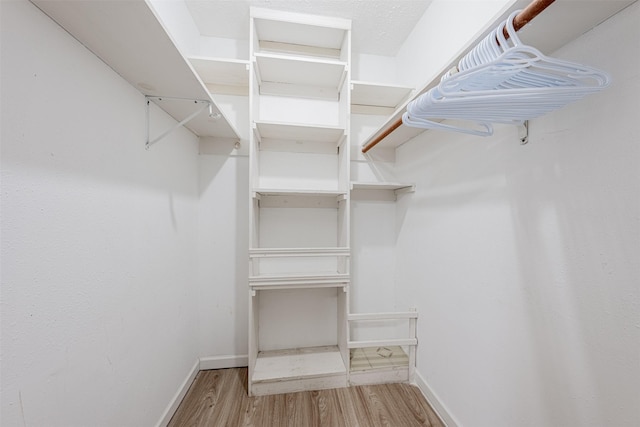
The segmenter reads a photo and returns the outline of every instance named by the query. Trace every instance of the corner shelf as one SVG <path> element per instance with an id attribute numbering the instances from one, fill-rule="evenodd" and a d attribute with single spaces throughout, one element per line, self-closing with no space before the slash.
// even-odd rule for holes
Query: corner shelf
<path id="1" fill-rule="evenodd" d="M 398 192 L 407 193 L 415 191 L 415 184 L 402 183 L 392 182 L 360 182 L 353 181 L 351 184 L 351 190 L 390 190 Z"/>
<path id="2" fill-rule="evenodd" d="M 31 0 L 35 5 L 113 69 L 129 83 L 145 95 L 192 100 L 208 100 L 212 105 L 213 111 L 222 114 L 220 119 L 211 122 L 204 112 L 184 125 L 198 136 L 208 136 L 226 140 L 239 141 L 239 135 L 212 98 L 185 58 L 180 52 L 148 1 L 122 1 L 118 2 L 92 1 L 79 2 Z M 163 102 L 158 105 L 179 122 L 194 112 L 193 102 Z"/>
<path id="3" fill-rule="evenodd" d="M 249 84 L 249 60 L 229 59 L 206 57 L 199 57 L 195 56 L 187 58 L 206 86 L 210 93 L 215 94 L 237 95 L 248 96 Z"/>
<path id="4" fill-rule="evenodd" d="M 351 195 L 352 199 L 358 199 L 365 200 L 370 199 L 395 201 L 399 195 L 415 192 L 415 184 L 391 182 L 351 182 Z"/>
<path id="5" fill-rule="evenodd" d="M 399 105 L 411 96 L 413 88 L 397 85 L 392 85 L 359 81 L 352 81 L 351 96 L 351 114 L 364 114 L 391 115 Z"/>

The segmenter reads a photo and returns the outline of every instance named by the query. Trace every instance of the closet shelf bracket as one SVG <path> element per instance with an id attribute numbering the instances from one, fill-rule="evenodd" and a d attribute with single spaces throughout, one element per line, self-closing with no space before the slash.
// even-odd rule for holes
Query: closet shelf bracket
<path id="1" fill-rule="evenodd" d="M 518 132 L 519 136 L 520 144 L 523 145 L 527 144 L 529 141 L 529 120 L 525 120 L 522 124 L 518 125 Z"/>
<path id="2" fill-rule="evenodd" d="M 222 114 L 213 111 L 213 105 L 211 101 L 207 100 L 157 96 L 149 96 L 145 96 L 146 106 L 146 138 L 145 149 L 149 150 L 150 146 L 159 141 L 178 128 L 184 125 L 197 116 L 203 111 L 208 108 L 209 112 L 209 116 L 212 120 L 216 120 L 220 118 Z M 151 139 L 150 134 L 150 101 L 157 103 L 164 101 L 189 101 L 195 103 L 193 104 L 199 107 L 192 113 L 185 118 L 169 128 L 159 135 Z"/>

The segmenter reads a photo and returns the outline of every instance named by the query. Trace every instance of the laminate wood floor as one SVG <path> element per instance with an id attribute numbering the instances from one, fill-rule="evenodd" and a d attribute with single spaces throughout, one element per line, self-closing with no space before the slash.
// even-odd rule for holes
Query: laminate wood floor
<path id="1" fill-rule="evenodd" d="M 337 389 L 252 397 L 247 396 L 247 368 L 241 368 L 200 371 L 170 422 L 169 427 L 187 426 L 268 427 L 399 427 L 420 426 L 445 427 L 416 387 L 406 384 L 396 384 L 361 386 Z"/>

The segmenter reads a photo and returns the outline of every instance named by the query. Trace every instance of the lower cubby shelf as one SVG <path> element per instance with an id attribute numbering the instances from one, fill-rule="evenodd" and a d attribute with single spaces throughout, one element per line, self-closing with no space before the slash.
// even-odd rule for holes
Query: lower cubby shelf
<path id="1" fill-rule="evenodd" d="M 390 383 L 405 382 L 410 381 L 409 362 L 409 357 L 403 349 L 399 346 L 381 346 L 377 347 L 354 348 L 350 350 L 350 368 L 349 381 L 350 385 L 360 385 Z"/>
<path id="2" fill-rule="evenodd" d="M 253 395 L 259 395 L 287 393 L 313 389 L 325 389 L 343 387 L 347 387 L 347 369 L 338 346 L 324 346 L 320 347 L 314 347 L 267 351 L 259 351 L 251 379 Z"/>

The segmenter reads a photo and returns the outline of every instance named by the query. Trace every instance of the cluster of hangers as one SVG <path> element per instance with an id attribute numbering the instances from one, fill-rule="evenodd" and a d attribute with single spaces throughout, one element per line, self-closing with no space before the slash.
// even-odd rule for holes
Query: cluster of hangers
<path id="1" fill-rule="evenodd" d="M 461 59 L 457 67 L 443 76 L 440 83 L 408 104 L 407 109 L 402 118 L 402 123 L 413 127 L 450 130 L 488 137 L 493 133 L 492 123 L 520 124 L 527 120 L 543 115 L 600 90 L 609 85 L 610 79 L 609 74 L 591 67 L 546 56 L 533 47 L 523 44 L 518 37 L 512 21 L 520 11 L 516 11 L 478 44 L 471 52 Z"/>

